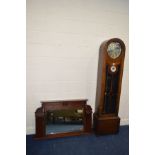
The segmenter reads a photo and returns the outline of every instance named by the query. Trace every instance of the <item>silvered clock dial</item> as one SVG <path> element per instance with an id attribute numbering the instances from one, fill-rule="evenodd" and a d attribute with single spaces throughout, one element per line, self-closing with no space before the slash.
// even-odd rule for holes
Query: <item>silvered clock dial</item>
<path id="1" fill-rule="evenodd" d="M 112 72 L 115 72 L 116 71 L 116 67 L 115 66 L 111 66 L 111 68 L 110 68 Z"/>
<path id="2" fill-rule="evenodd" d="M 121 53 L 121 47 L 120 43 L 116 42 L 111 42 L 108 46 L 107 51 L 109 56 L 113 59 L 115 59 L 119 57 Z"/>

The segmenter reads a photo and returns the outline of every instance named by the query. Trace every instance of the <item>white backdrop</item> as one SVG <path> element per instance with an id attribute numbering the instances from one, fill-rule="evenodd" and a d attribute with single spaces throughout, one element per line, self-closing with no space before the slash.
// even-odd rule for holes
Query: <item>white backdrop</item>
<path id="1" fill-rule="evenodd" d="M 35 132 L 35 120 L 34 113 L 37 107 L 41 106 L 40 101 L 43 100 L 80 99 L 86 98 L 94 111 L 95 103 L 96 88 L 99 46 L 105 40 L 115 37 L 121 38 L 125 43 L 127 48 L 126 53 L 124 71 L 119 115 L 121 118 L 121 125 L 128 124 L 129 110 L 128 104 L 129 102 L 129 79 L 128 48 L 129 42 L 128 37 L 128 0 L 61 0 L 27 0 L 27 102 L 27 114 L 26 118 L 27 122 L 27 135 Z"/>

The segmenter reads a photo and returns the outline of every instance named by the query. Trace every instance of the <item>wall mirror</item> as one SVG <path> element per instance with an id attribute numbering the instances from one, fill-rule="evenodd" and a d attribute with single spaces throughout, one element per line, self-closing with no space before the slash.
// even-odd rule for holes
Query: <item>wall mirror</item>
<path id="1" fill-rule="evenodd" d="M 74 109 L 68 109 L 52 110 L 48 110 L 46 114 L 46 135 L 51 134 L 61 133 L 77 131 L 82 131 L 84 126 L 83 125 L 83 110 L 82 108 L 76 109 L 72 108 Z"/>
<path id="2" fill-rule="evenodd" d="M 54 138 L 68 136 L 80 135 L 84 134 L 88 134 L 92 132 L 92 111 L 91 107 L 86 104 L 87 100 L 65 100 L 61 101 L 44 101 L 42 102 L 42 106 L 36 110 L 35 115 L 36 129 L 36 133 L 34 137 L 35 139 Z"/>

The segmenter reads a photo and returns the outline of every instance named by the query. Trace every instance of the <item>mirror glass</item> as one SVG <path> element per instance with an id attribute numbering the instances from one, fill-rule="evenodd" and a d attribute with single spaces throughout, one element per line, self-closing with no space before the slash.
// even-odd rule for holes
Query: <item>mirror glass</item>
<path id="1" fill-rule="evenodd" d="M 60 110 L 50 110 L 46 112 L 46 134 L 50 134 L 63 133 L 77 131 L 82 131 L 83 129 L 83 109 L 68 109 L 62 110 L 58 109 Z"/>

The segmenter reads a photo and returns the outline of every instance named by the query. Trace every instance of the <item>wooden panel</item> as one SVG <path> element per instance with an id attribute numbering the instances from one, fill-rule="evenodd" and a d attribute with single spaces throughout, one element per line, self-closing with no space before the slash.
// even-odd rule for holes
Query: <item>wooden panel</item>
<path id="1" fill-rule="evenodd" d="M 45 136 L 45 116 L 43 110 L 42 112 L 42 108 L 38 108 L 35 113 L 35 128 L 37 137 L 41 137 Z"/>
<path id="2" fill-rule="evenodd" d="M 114 134 L 118 132 L 119 131 L 120 119 L 119 117 L 103 117 L 103 118 L 96 116 L 94 116 L 95 126 L 95 133 L 98 134 Z"/>
<path id="3" fill-rule="evenodd" d="M 69 109 L 74 109 L 83 108 L 86 104 L 86 100 L 70 100 L 66 101 L 57 101 L 51 102 L 53 101 L 42 102 L 42 106 L 43 106 L 45 112 L 51 109 L 53 110 L 57 110 L 62 109 L 62 110 Z"/>

